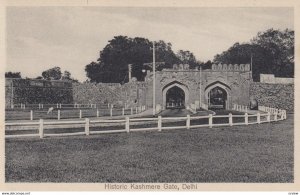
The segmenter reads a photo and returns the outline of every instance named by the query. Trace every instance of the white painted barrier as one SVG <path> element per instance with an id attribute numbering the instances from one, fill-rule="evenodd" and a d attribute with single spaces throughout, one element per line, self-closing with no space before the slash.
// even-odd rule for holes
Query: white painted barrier
<path id="1" fill-rule="evenodd" d="M 30 130 L 38 128 L 38 134 L 5 135 L 5 138 L 26 137 L 34 136 L 38 136 L 42 138 L 49 136 L 56 136 L 79 135 L 85 135 L 105 133 L 114 133 L 136 131 L 143 131 L 156 130 L 160 131 L 170 129 L 181 129 L 185 128 L 188 129 L 202 127 L 209 127 L 209 128 L 221 126 L 245 125 L 254 124 L 268 123 L 274 121 L 278 121 L 286 119 L 286 112 L 277 110 L 279 112 L 274 114 L 270 112 L 263 114 L 259 113 L 252 115 L 246 113 L 243 115 L 233 115 L 230 113 L 227 115 L 214 115 L 210 114 L 207 116 L 192 116 L 188 115 L 185 117 L 164 117 L 160 116 L 153 118 L 134 118 L 130 119 L 128 116 L 123 119 L 97 119 L 91 120 L 87 118 L 83 120 L 67 121 L 45 121 L 41 119 L 37 122 L 32 121 L 28 122 L 6 122 L 5 125 L 6 131 L 14 131 L 27 126 Z M 84 126 L 84 132 L 65 133 L 45 134 L 44 132 L 44 128 L 50 129 L 71 128 L 79 128 Z M 113 124 L 119 126 L 125 125 L 125 129 L 109 130 L 99 131 L 90 131 L 90 126 L 108 124 L 109 127 Z M 130 128 L 130 123 L 135 124 L 155 123 L 158 125 L 156 127 L 136 128 Z M 181 125 L 163 127 L 163 122 L 178 122 L 181 121 L 186 121 L 185 125 Z M 208 123 L 193 125 L 191 125 L 191 120 L 196 120 L 199 119 L 208 119 Z M 214 123 L 214 118 L 228 118 L 228 123 Z M 234 122 L 233 118 L 244 118 L 244 123 L 242 119 L 241 122 Z M 249 122 L 250 117 L 257 120 Z M 271 116 L 273 116 L 275 120 L 271 120 Z M 266 117 L 267 120 L 261 120 Z"/>

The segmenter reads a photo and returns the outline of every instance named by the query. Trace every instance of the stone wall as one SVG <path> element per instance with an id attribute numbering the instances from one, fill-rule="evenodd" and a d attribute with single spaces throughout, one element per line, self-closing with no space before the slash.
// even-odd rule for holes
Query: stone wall
<path id="1" fill-rule="evenodd" d="M 119 84 L 114 84 L 108 83 L 110 84 L 102 83 L 97 83 L 99 84 L 93 83 L 73 83 L 73 95 L 74 103 L 81 104 L 108 104 L 106 103 L 115 104 L 122 104 L 122 102 L 118 102 L 121 100 L 121 85 Z"/>
<path id="2" fill-rule="evenodd" d="M 58 103 L 67 104 L 73 103 L 72 90 L 72 83 L 67 81 L 50 81 L 46 80 L 26 79 L 9 79 L 7 78 L 5 82 L 5 103 L 7 108 L 14 104 L 14 105 L 21 104 L 40 104 L 38 103 L 47 104 L 54 104 Z"/>
<path id="3" fill-rule="evenodd" d="M 289 112 L 294 112 L 294 84 L 273 84 L 265 83 L 253 82 L 250 86 L 250 96 L 254 97 L 259 103 L 259 105 L 267 106 L 275 108 L 285 109 Z"/>
<path id="4" fill-rule="evenodd" d="M 294 78 L 287 78 L 275 77 L 274 74 L 260 74 L 260 82 L 262 83 L 266 83 L 281 84 L 293 84 L 294 82 Z"/>
<path id="5" fill-rule="evenodd" d="M 73 83 L 73 95 L 74 103 L 81 104 L 112 104 L 122 106 L 133 107 L 143 105 L 145 105 L 145 83 L 141 82 L 133 81 L 134 82 L 125 83 L 124 85 L 113 83 Z"/>

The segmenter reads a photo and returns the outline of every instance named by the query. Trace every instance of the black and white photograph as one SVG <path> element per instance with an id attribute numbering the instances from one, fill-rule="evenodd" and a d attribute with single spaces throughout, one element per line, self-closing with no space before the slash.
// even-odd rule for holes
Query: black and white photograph
<path id="1" fill-rule="evenodd" d="M 2 78 L 4 85 L 3 104 L 4 184 L 85 184 L 99 184 L 103 190 L 134 190 L 201 191 L 200 184 L 295 184 L 295 132 L 294 128 L 295 98 L 295 8 L 290 6 L 118 6 L 5 6 L 5 63 L 3 67 Z"/>

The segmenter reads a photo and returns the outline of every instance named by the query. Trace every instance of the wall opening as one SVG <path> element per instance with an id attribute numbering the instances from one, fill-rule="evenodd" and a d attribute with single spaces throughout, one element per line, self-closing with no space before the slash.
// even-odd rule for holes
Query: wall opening
<path id="1" fill-rule="evenodd" d="M 185 108 L 185 95 L 184 91 L 180 88 L 176 86 L 175 86 L 171 88 L 166 92 L 166 108 L 169 109 L 176 108 L 178 109 Z"/>
<path id="2" fill-rule="evenodd" d="M 211 89 L 208 94 L 208 104 L 209 108 L 214 109 L 226 109 L 227 107 L 228 95 L 226 91 L 222 88 L 217 86 Z"/>

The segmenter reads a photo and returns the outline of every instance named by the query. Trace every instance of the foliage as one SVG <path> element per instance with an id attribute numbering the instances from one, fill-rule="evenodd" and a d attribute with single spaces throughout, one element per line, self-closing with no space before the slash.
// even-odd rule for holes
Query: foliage
<path id="1" fill-rule="evenodd" d="M 62 78 L 62 80 L 70 81 L 74 82 L 78 82 L 79 81 L 71 77 L 71 73 L 68 71 L 64 71 Z"/>
<path id="2" fill-rule="evenodd" d="M 195 57 L 193 53 L 189 51 L 180 50 L 177 52 L 177 56 L 181 61 L 181 62 L 185 64 L 189 64 L 191 69 L 192 67 L 193 69 L 198 66 L 198 64 Z"/>
<path id="3" fill-rule="evenodd" d="M 209 59 L 208 61 L 204 63 L 205 62 L 197 62 L 197 63 L 202 69 L 203 70 L 207 69 L 211 69 L 212 65 L 212 63 Z"/>
<path id="4" fill-rule="evenodd" d="M 132 77 L 136 77 L 138 81 L 139 80 L 143 80 L 146 74 L 142 73 L 142 69 L 150 69 L 152 68 L 142 65 L 145 63 L 151 63 L 153 59 L 153 49 L 152 51 L 153 43 L 148 40 L 149 39 L 139 37 L 131 38 L 124 36 L 115 36 L 112 40 L 108 41 L 108 43 L 100 53 L 100 57 L 97 62 L 92 62 L 86 66 L 85 70 L 87 75 L 91 82 L 117 83 L 121 83 L 128 82 L 128 64 L 132 64 Z M 155 53 L 157 62 L 164 62 L 165 64 L 157 68 L 157 70 L 161 70 L 163 68 L 171 68 L 173 64 L 184 63 L 172 50 L 172 44 L 161 40 L 155 43 Z M 190 56 L 195 56 L 190 52 L 189 52 Z"/>
<path id="5" fill-rule="evenodd" d="M 294 32 L 287 29 L 283 31 L 270 29 L 264 32 L 259 32 L 256 37 L 253 38 L 250 43 L 236 43 L 226 51 L 220 54 L 217 54 L 214 58 L 214 63 L 238 64 L 242 64 L 251 63 L 251 57 L 252 55 L 253 73 L 253 77 L 254 81 L 259 81 L 259 74 L 273 74 L 279 77 L 294 77 Z"/>
<path id="6" fill-rule="evenodd" d="M 56 67 L 52 68 L 42 72 L 42 75 L 44 79 L 49 80 L 60 80 L 62 76 L 61 70 L 60 67 Z"/>
<path id="7" fill-rule="evenodd" d="M 21 78 L 21 73 L 19 72 L 12 72 L 8 71 L 10 72 L 5 72 L 5 78 Z"/>
<path id="8" fill-rule="evenodd" d="M 252 44 L 256 44 L 267 50 L 270 55 L 271 55 L 272 59 L 269 64 L 273 64 L 273 68 L 272 66 L 273 71 L 276 76 L 285 77 L 294 77 L 294 31 L 289 30 L 287 29 L 283 31 L 276 30 L 272 29 L 270 29 L 263 33 L 260 32 L 251 42 Z"/>

